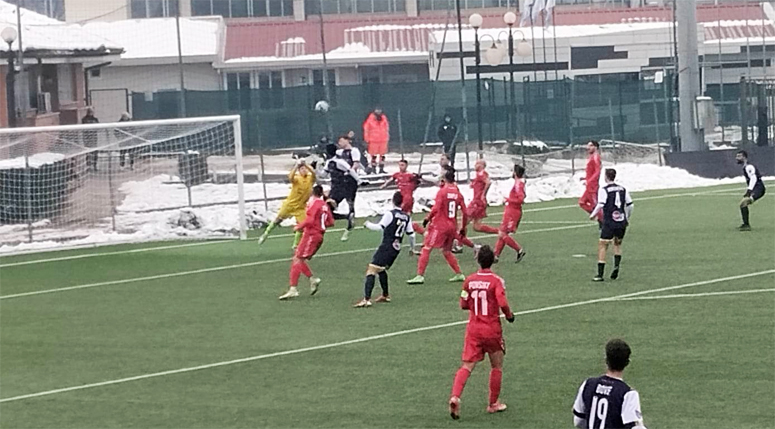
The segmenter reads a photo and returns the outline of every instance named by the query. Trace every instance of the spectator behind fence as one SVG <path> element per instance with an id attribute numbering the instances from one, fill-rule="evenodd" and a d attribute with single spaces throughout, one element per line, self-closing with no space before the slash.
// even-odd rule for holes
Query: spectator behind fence
<path id="1" fill-rule="evenodd" d="M 89 148 L 96 148 L 98 144 L 98 132 L 95 130 L 86 130 L 82 132 L 82 138 L 84 147 Z M 86 158 L 87 168 L 97 172 L 98 152 L 95 150 L 88 153 Z M 96 124 L 100 122 L 96 117 L 92 108 L 88 108 L 86 114 L 81 121 L 82 124 Z"/>
<path id="2" fill-rule="evenodd" d="M 438 137 L 443 144 L 443 152 L 448 155 L 452 166 L 454 165 L 456 153 L 456 146 L 455 141 L 457 134 L 457 128 L 449 114 L 445 114 L 444 119 L 438 130 Z"/>
<path id="3" fill-rule="evenodd" d="M 377 164 L 377 158 L 379 155 L 379 174 L 385 174 L 384 165 L 385 156 L 388 150 L 388 144 L 390 135 L 389 126 L 389 122 L 387 116 L 383 113 L 381 108 L 377 107 L 373 112 L 369 114 L 363 125 L 363 133 L 365 142 L 367 143 L 368 151 L 371 157 L 371 166 L 372 170 L 376 170 Z"/>
<path id="4" fill-rule="evenodd" d="M 120 149 L 120 158 L 119 162 L 121 167 L 125 167 L 125 160 L 128 154 L 130 170 L 134 168 L 134 164 L 136 152 L 134 148 L 128 149 Z M 119 128 L 114 131 L 114 135 L 119 142 L 127 140 L 128 136 L 126 131 Z M 132 120 L 131 115 L 127 112 L 123 112 L 118 122 L 128 122 Z M 120 142 L 118 146 L 121 146 Z"/>

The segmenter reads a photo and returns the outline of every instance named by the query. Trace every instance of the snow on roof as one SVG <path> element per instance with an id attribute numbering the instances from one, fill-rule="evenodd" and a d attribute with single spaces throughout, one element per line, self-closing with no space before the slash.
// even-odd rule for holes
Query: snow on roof
<path id="1" fill-rule="evenodd" d="M 157 59 L 162 58 L 177 58 L 178 54 L 177 35 L 177 29 L 175 18 L 154 18 L 104 22 L 90 22 L 81 26 L 83 30 L 110 40 L 124 47 L 124 52 L 121 56 L 122 60 Z M 180 18 L 180 25 L 183 57 L 212 57 L 211 62 L 218 55 L 223 20 L 219 17 L 209 17 L 205 18 Z"/>
<path id="2" fill-rule="evenodd" d="M 23 48 L 25 52 L 36 51 L 52 51 L 55 55 L 62 56 L 78 54 L 92 54 L 102 52 L 106 54 L 121 52 L 121 46 L 102 37 L 83 31 L 78 25 L 65 23 L 23 8 L 21 8 L 21 15 Z M 18 30 L 17 25 L 17 6 L 0 0 L 0 28 L 12 27 Z M 19 38 L 12 45 L 12 50 L 19 50 Z M 0 43 L 0 51 L 8 51 L 8 46 L 4 43 Z"/>
<path id="3" fill-rule="evenodd" d="M 512 30 L 517 38 L 523 35 L 527 39 L 531 39 L 531 35 L 536 38 L 553 36 L 556 31 L 556 38 L 572 38 L 592 36 L 597 36 L 620 33 L 631 33 L 637 31 L 657 30 L 670 28 L 671 22 L 641 22 L 639 23 L 597 24 L 583 25 L 565 25 L 551 26 L 544 28 L 536 25 L 531 32 L 530 27 L 517 27 Z M 486 34 L 497 39 L 505 40 L 509 28 L 488 28 L 478 30 L 480 38 Z M 462 32 L 462 38 L 464 42 L 473 43 L 474 39 L 474 30 L 464 28 Z M 446 31 L 446 45 L 458 41 L 457 31 Z M 444 37 L 444 31 L 433 31 L 432 36 L 439 41 Z M 544 29 L 545 35 L 541 34 Z"/>

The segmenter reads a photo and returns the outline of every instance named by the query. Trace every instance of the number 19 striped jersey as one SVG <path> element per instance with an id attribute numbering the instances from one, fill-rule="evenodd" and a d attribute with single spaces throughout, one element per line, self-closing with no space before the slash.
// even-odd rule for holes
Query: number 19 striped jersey
<path id="1" fill-rule="evenodd" d="M 588 379 L 580 386 L 573 408 L 573 414 L 579 420 L 577 426 L 587 429 L 615 429 L 630 428 L 642 423 L 641 407 L 638 392 L 630 388 L 623 380 L 605 375 Z"/>
<path id="2" fill-rule="evenodd" d="M 463 285 L 460 301 L 461 308 L 469 310 L 469 321 L 467 327 L 467 332 L 473 332 L 480 337 L 499 337 L 502 333 L 500 314 L 501 310 L 508 317 L 513 316 L 506 297 L 504 280 L 489 269 L 481 269 L 467 277 Z"/>

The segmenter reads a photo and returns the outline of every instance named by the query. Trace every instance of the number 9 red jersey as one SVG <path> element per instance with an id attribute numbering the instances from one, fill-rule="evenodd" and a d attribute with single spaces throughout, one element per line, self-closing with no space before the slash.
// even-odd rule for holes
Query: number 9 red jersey
<path id="1" fill-rule="evenodd" d="M 446 184 L 439 189 L 432 209 L 428 216 L 428 220 L 432 222 L 435 228 L 442 230 L 448 230 L 457 231 L 457 219 L 458 209 L 461 209 L 463 221 L 461 228 L 466 226 L 468 222 L 464 198 L 455 184 Z"/>

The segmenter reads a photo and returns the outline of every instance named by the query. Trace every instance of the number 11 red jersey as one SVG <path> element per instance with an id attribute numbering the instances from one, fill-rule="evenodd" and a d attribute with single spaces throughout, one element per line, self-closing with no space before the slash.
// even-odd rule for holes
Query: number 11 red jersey
<path id="1" fill-rule="evenodd" d="M 474 334 L 478 337 L 500 337 L 502 333 L 500 315 L 501 309 L 506 316 L 511 316 L 512 314 L 505 292 L 505 281 L 489 269 L 482 269 L 467 277 L 464 283 L 460 301 L 461 308 L 469 310 L 469 322 L 467 326 L 467 331 Z"/>

